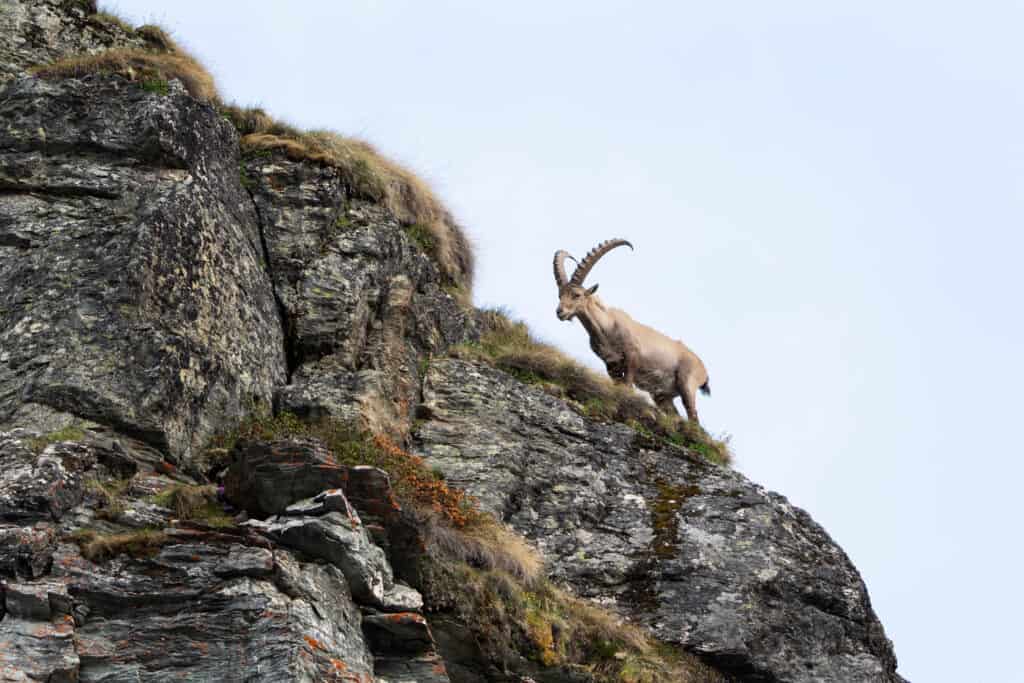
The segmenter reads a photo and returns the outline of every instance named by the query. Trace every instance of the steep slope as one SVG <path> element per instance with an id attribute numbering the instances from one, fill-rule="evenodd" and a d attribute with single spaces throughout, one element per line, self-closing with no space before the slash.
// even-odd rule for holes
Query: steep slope
<path id="1" fill-rule="evenodd" d="M 445 473 L 449 483 L 477 495 L 485 507 L 520 531 L 542 551 L 553 578 L 648 627 L 658 638 L 702 654 L 718 668 L 748 680 L 884 681 L 895 668 L 895 658 L 857 572 L 843 552 L 806 513 L 727 468 L 713 465 L 691 452 L 650 439 L 620 424 L 595 424 L 540 389 L 519 384 L 498 370 L 458 360 L 432 362 L 424 385 L 424 414 L 431 416 L 415 433 L 416 448 Z"/>
<path id="2" fill-rule="evenodd" d="M 4 69 L 0 105 L 0 353 L 0 674 L 14 680 L 654 681 L 658 680 L 897 681 L 895 657 L 854 566 L 820 527 L 784 499 L 637 424 L 623 425 L 475 359 L 449 358 L 453 346 L 478 341 L 488 319 L 465 306 L 467 280 L 432 246 L 414 212 L 394 205 L 403 174 L 367 179 L 334 157 L 291 145 L 284 128 L 271 144 L 243 144 L 238 113 L 160 73 L 142 76 L 134 67 L 32 76 L 31 66 L 69 55 L 120 47 L 174 50 L 152 36 L 95 16 L 89 2 L 9 1 L 0 8 Z M 544 573 L 522 541 L 495 521 L 506 522 L 541 551 Z M 667 646 L 590 605 L 624 616 Z M 446 213 L 438 229 L 456 229 Z M 377 439 L 343 427 L 354 423 Z"/>

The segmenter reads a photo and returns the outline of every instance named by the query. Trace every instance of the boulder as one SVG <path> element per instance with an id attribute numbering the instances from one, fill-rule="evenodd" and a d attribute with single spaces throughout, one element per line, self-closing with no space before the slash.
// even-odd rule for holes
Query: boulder
<path id="1" fill-rule="evenodd" d="M 321 516 L 277 517 L 267 521 L 253 520 L 246 522 L 247 526 L 269 537 L 277 543 L 300 552 L 309 557 L 325 560 L 340 569 L 348 582 L 355 600 L 360 603 L 380 607 L 384 602 L 385 592 L 394 584 L 391 569 L 382 550 L 372 542 L 357 515 L 337 512 L 330 512 Z"/>

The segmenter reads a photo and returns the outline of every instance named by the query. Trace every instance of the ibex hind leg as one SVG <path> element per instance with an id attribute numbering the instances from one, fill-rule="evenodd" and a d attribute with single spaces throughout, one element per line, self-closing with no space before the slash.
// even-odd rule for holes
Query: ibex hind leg
<path id="1" fill-rule="evenodd" d="M 658 408 L 667 415 L 672 416 L 679 417 L 679 413 L 675 406 L 674 401 L 675 395 L 670 395 L 668 396 L 660 396 L 655 398 L 655 402 Z"/>
<path id="2" fill-rule="evenodd" d="M 689 421 L 699 424 L 699 420 L 696 405 L 696 392 L 698 388 L 692 378 L 682 374 L 681 372 L 677 371 L 676 380 L 676 387 L 681 399 Z"/>

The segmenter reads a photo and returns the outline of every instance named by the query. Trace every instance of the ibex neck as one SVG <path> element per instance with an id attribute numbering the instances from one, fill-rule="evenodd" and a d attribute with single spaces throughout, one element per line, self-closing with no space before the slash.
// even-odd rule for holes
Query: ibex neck
<path id="1" fill-rule="evenodd" d="M 590 304 L 578 312 L 577 316 L 587 331 L 591 336 L 596 335 L 603 337 L 612 323 L 611 317 L 602 302 L 594 297 Z"/>

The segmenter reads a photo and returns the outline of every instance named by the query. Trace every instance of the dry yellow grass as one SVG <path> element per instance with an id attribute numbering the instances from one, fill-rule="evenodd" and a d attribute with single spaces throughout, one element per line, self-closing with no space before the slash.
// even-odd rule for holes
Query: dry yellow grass
<path id="1" fill-rule="evenodd" d="M 218 101 L 218 95 L 213 78 L 195 59 L 183 52 L 154 52 L 141 49 L 114 49 L 93 55 L 80 55 L 61 59 L 49 64 L 36 67 L 32 70 L 35 75 L 44 79 L 75 78 L 94 73 L 108 73 L 120 75 L 142 84 L 163 84 L 172 79 L 179 79 L 190 94 L 198 99 L 214 102 Z"/>
<path id="2" fill-rule="evenodd" d="M 84 557 L 93 562 L 104 562 L 121 554 L 126 554 L 136 558 L 149 557 L 155 554 L 168 542 L 169 538 L 162 530 L 154 529 L 141 529 L 119 534 L 102 535 L 90 530 L 79 530 L 71 535 L 70 540 L 78 544 Z"/>
<path id="3" fill-rule="evenodd" d="M 350 186 L 359 194 L 382 204 L 403 224 L 417 228 L 416 232 L 424 236 L 417 240 L 438 265 L 446 281 L 460 292 L 465 303 L 469 303 L 475 267 L 472 246 L 464 231 L 423 180 L 401 165 L 383 155 L 367 142 L 326 130 L 304 131 L 275 120 L 258 108 L 243 108 L 232 105 L 221 109 L 235 124 L 242 136 L 242 147 L 251 150 L 271 150 L 280 152 L 293 159 L 311 161 L 335 167 L 343 173 Z"/>
<path id="4" fill-rule="evenodd" d="M 168 52 L 176 52 L 183 55 L 185 52 L 170 36 L 163 28 L 157 25 L 147 24 L 134 29 L 134 33 L 146 40 L 152 49 Z"/>

